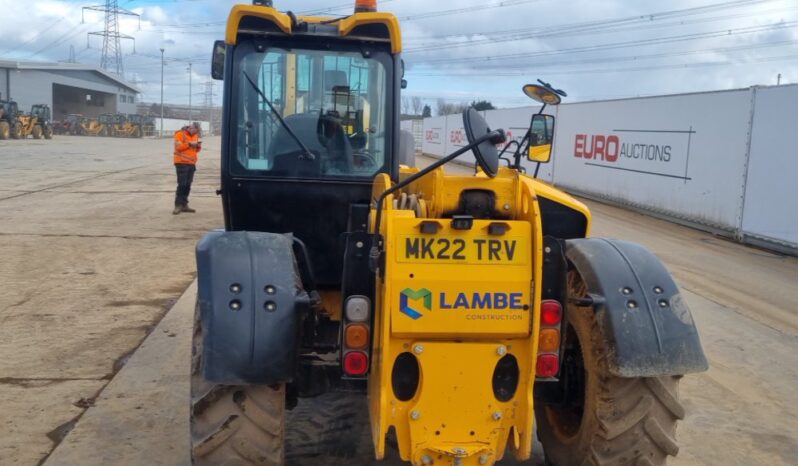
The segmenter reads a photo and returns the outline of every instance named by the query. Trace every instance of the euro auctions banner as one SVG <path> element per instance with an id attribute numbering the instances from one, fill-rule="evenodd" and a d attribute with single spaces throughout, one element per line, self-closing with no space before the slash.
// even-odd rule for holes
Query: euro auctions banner
<path id="1" fill-rule="evenodd" d="M 623 204 L 645 208 L 731 232 L 739 227 L 741 214 L 747 149 L 751 114 L 751 90 L 742 90 L 561 105 L 558 110 L 555 138 L 554 182 L 561 187 L 604 198 Z"/>
<path id="2" fill-rule="evenodd" d="M 798 245 L 798 216 L 791 200 L 798 197 L 798 174 L 793 163 L 795 112 L 798 107 L 798 84 L 737 90 L 566 104 L 545 109 L 557 117 L 552 162 L 540 166 L 539 177 L 569 191 L 606 199 L 611 202 L 659 213 L 666 217 L 708 227 L 709 231 L 721 231 L 744 241 L 797 251 Z M 424 152 L 437 157 L 446 155 L 465 145 L 461 114 L 424 119 Z M 536 107 L 484 111 L 489 127 L 505 129 L 510 140 L 522 138 Z M 522 159 L 527 173 L 535 173 L 535 164 Z M 474 163 L 473 155 L 463 154 L 460 161 Z"/>

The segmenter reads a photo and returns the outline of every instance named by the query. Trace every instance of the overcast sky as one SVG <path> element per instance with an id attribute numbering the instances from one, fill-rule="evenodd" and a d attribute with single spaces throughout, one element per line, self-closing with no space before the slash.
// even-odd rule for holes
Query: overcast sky
<path id="1" fill-rule="evenodd" d="M 401 20 L 408 85 L 404 95 L 421 96 L 434 108 L 438 97 L 457 102 L 486 99 L 501 107 L 528 105 L 529 101 L 519 92 L 522 85 L 539 77 L 568 92 L 567 101 L 576 101 L 735 88 L 775 83 L 780 72 L 782 83 L 798 82 L 798 0 L 531 0 L 452 0 L 440 3 L 427 0 L 381 0 L 378 9 L 395 13 Z M 233 2 L 214 0 L 119 0 L 119 6 L 141 14 L 141 27 L 134 17 L 120 16 L 121 32 L 135 37 L 135 53 L 132 41 L 123 40 L 125 78 L 142 89 L 142 101 L 153 102 L 160 99 L 160 47 L 166 48 L 165 101 L 175 103 L 189 103 L 188 61 L 192 61 L 193 103 L 203 104 L 212 40 L 223 38 L 224 21 Z M 103 14 L 87 10 L 83 16 L 81 7 L 96 4 L 91 2 L 46 0 L 0 0 L 0 59 L 67 61 L 72 45 L 78 62 L 100 66 L 101 38 L 86 33 L 103 30 Z M 355 0 L 273 0 L 276 8 L 300 13 L 319 12 L 330 15 L 349 15 Z M 220 101 L 220 86 L 214 83 L 215 103 Z"/>

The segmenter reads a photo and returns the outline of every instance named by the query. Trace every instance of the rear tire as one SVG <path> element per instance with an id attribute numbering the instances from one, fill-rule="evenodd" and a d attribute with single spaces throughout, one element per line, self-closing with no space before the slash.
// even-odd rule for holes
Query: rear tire
<path id="1" fill-rule="evenodd" d="M 668 457 L 678 454 L 675 432 L 677 421 L 684 418 L 684 409 L 678 399 L 678 385 L 680 377 L 622 378 L 610 374 L 607 361 L 608 350 L 593 308 L 569 304 L 567 310 L 568 328 L 562 331 L 569 343 L 563 355 L 563 375 L 568 370 L 574 385 L 573 395 L 569 403 L 557 406 L 538 401 L 535 405 L 538 435 L 545 452 L 547 464 L 559 466 L 581 465 L 588 466 L 665 466 Z M 575 270 L 568 273 L 569 297 L 586 297 L 585 285 Z"/>
<path id="2" fill-rule="evenodd" d="M 359 392 L 349 392 L 331 391 L 314 398 L 299 398 L 298 405 L 288 412 L 286 439 L 286 463 L 292 466 L 314 466 L 318 465 L 333 466 L 356 464 L 358 459 L 373 458 L 373 451 L 366 395 Z"/>
<path id="3" fill-rule="evenodd" d="M 43 135 L 43 130 L 41 126 L 39 125 L 35 125 L 32 130 L 32 135 L 34 139 L 42 139 Z"/>
<path id="4" fill-rule="evenodd" d="M 23 137 L 22 127 L 20 124 L 16 124 L 11 127 L 11 135 L 13 139 L 22 139 Z"/>
<path id="5" fill-rule="evenodd" d="M 285 388 L 283 384 L 273 386 L 255 385 L 223 385 L 207 382 L 201 374 L 202 331 L 198 307 L 195 313 L 195 321 L 192 350 L 191 397 L 191 446 L 192 464 L 201 466 L 220 465 L 257 465 L 284 466 L 285 400 Z"/>
<path id="6" fill-rule="evenodd" d="M 43 135 L 45 139 L 52 139 L 53 135 L 53 130 L 51 126 L 45 126 L 43 130 Z"/>
<path id="7" fill-rule="evenodd" d="M 11 136 L 10 126 L 8 122 L 4 121 L 0 121 L 0 140 L 6 140 L 10 138 Z"/>

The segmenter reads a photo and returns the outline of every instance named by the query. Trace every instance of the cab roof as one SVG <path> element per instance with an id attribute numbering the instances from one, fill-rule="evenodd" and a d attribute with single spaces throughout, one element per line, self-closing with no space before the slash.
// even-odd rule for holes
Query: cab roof
<path id="1" fill-rule="evenodd" d="M 281 12 L 271 7 L 256 5 L 245 5 L 241 4 L 233 6 L 229 15 L 226 28 L 225 43 L 229 45 L 236 45 L 239 34 L 246 33 L 256 35 L 266 33 L 281 34 L 289 36 L 297 33 L 312 34 L 314 33 L 296 30 L 298 25 L 304 23 L 310 25 L 327 26 L 329 30 L 334 31 L 338 37 L 348 39 L 361 39 L 391 43 L 391 53 L 396 54 L 401 52 L 401 34 L 398 21 L 393 14 L 380 12 L 360 12 L 341 18 L 318 16 L 294 16 Z"/>

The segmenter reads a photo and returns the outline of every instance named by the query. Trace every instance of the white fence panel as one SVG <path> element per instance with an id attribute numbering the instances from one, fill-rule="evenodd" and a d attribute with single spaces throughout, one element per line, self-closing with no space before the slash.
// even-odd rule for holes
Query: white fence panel
<path id="1" fill-rule="evenodd" d="M 416 152 L 423 151 L 423 140 L 424 136 L 423 131 L 424 125 L 424 121 L 420 119 L 414 119 L 412 120 L 404 120 L 400 121 L 400 126 L 401 130 L 406 131 L 413 135 L 414 141 L 414 148 Z"/>
<path id="2" fill-rule="evenodd" d="M 446 135 L 446 117 L 443 116 L 424 118 L 423 134 L 422 153 L 440 157 L 444 156 Z"/>
<path id="3" fill-rule="evenodd" d="M 422 150 L 425 154 L 440 157 L 447 155 L 468 144 L 467 143 L 462 121 L 462 114 L 458 113 L 444 117 L 424 118 L 424 142 Z M 505 130 L 509 140 L 521 140 L 528 129 L 532 114 L 538 112 L 540 107 L 523 107 L 519 108 L 484 111 L 483 115 L 492 129 L 500 128 Z M 542 164 L 539 173 L 540 179 L 552 181 L 552 164 Z M 473 153 L 469 152 L 460 156 L 457 161 L 464 164 L 475 164 Z M 535 164 L 527 161 L 524 156 L 522 163 L 529 173 L 535 172 Z M 511 147 L 505 155 L 509 158 L 514 152 L 515 147 Z M 556 110 L 555 106 L 545 112 L 553 115 Z M 504 144 L 497 146 L 500 151 L 504 148 Z"/>
<path id="4" fill-rule="evenodd" d="M 461 113 L 451 114 L 446 116 L 446 131 L 445 150 L 443 155 L 447 155 L 467 145 L 467 140 L 463 124 L 463 118 Z M 474 162 L 473 154 L 467 153 L 457 159 L 463 162 Z"/>
<path id="5" fill-rule="evenodd" d="M 558 112 L 555 140 L 554 182 L 559 186 L 623 204 L 647 209 L 681 219 L 728 231 L 735 231 L 740 225 L 746 160 L 751 113 L 751 90 L 731 91 L 561 105 Z"/>
<path id="6" fill-rule="evenodd" d="M 564 104 L 546 111 L 556 115 L 555 144 L 552 162 L 541 166 L 538 177 L 571 191 L 658 213 L 668 218 L 723 232 L 753 243 L 764 243 L 789 252 L 798 252 L 798 208 L 794 201 L 798 196 L 798 166 L 792 161 L 798 157 L 798 150 L 792 141 L 798 104 L 798 85 L 582 103 Z M 461 114 L 424 119 L 422 152 L 439 158 L 466 145 Z M 512 140 L 522 137 L 537 106 L 483 112 L 490 127 L 505 129 Z M 469 152 L 458 159 L 464 163 L 474 163 L 473 155 Z M 523 159 L 527 172 L 533 174 L 535 165 Z"/>
<path id="7" fill-rule="evenodd" d="M 188 120 L 168 118 L 163 118 L 163 133 L 160 135 L 164 137 L 169 137 L 186 125 L 191 124 Z M 200 123 L 202 134 L 204 135 L 208 134 L 209 128 L 209 122 L 196 120 Z M 160 133 L 161 125 L 161 119 L 156 116 L 154 120 L 155 124 L 155 130 L 156 134 Z"/>
<path id="8" fill-rule="evenodd" d="M 754 120 L 748 169 L 742 226 L 744 235 L 784 244 L 798 249 L 798 181 L 798 169 L 796 163 L 798 156 L 798 149 L 795 143 L 796 119 L 796 109 L 798 109 L 798 86 L 782 86 L 756 89 L 754 111 Z"/>

